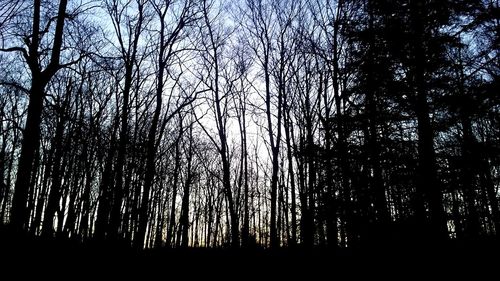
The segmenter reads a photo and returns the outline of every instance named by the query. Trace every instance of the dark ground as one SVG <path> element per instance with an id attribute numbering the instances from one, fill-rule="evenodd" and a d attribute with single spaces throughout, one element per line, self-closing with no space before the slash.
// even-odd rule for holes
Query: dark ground
<path id="1" fill-rule="evenodd" d="M 407 244 L 395 243 L 391 245 L 373 245 L 355 249 L 303 249 L 299 248 L 270 250 L 257 248 L 244 250 L 191 248 L 187 249 L 159 249 L 138 251 L 119 243 L 89 241 L 85 243 L 64 239 L 44 239 L 21 234 L 14 234 L 4 229 L 0 231 L 0 280 L 24 280 L 30 277 L 45 277 L 68 280 L 103 280 L 133 279 L 178 280 L 186 279 L 209 280 L 259 280 L 263 279 L 284 280 L 350 280 L 357 277 L 365 277 L 361 280 L 380 280 L 379 278 L 399 280 L 435 280 L 436 278 L 446 280 L 498 280 L 500 273 L 500 245 L 496 239 L 480 239 L 473 241 L 450 241 L 436 245 L 417 243 Z"/>

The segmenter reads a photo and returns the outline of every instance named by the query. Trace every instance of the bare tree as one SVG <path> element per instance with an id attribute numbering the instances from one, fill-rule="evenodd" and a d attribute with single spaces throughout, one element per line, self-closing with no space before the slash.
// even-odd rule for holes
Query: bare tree
<path id="1" fill-rule="evenodd" d="M 146 232 L 146 227 L 148 219 L 149 194 L 155 174 L 155 164 L 157 145 L 157 133 L 161 110 L 163 105 L 164 75 L 172 61 L 172 57 L 182 50 L 176 49 L 177 42 L 181 39 L 183 29 L 191 24 L 196 18 L 195 5 L 193 1 L 187 0 L 179 3 L 175 3 L 168 1 L 164 3 L 152 3 L 159 20 L 158 51 L 157 67 L 158 67 L 156 94 L 156 105 L 150 129 L 148 133 L 146 164 L 146 169 L 140 213 L 139 225 L 136 244 L 141 249 L 143 238 Z M 172 113 L 168 112 L 169 115 L 164 122 L 168 122 L 180 110 L 193 102 L 194 98 L 188 96 Z M 176 19 L 172 22 L 167 22 L 167 15 Z"/>
<path id="2" fill-rule="evenodd" d="M 216 147 L 220 155 L 222 164 L 222 183 L 225 196 L 229 211 L 231 242 L 232 247 L 240 247 L 239 230 L 239 221 L 231 184 L 231 178 L 230 159 L 227 135 L 227 128 L 228 108 L 229 100 L 226 93 L 221 92 L 221 69 L 223 46 L 227 35 L 221 27 L 217 25 L 218 21 L 217 17 L 212 17 L 213 13 L 218 13 L 215 1 L 203 1 L 202 7 L 203 19 L 201 44 L 204 52 L 203 57 L 204 70 L 208 73 L 209 80 L 203 82 L 208 88 L 212 96 L 210 100 L 214 109 L 215 120 L 218 138 L 218 142 L 213 138 L 203 125 L 202 126 L 208 136 Z"/>
<path id="3" fill-rule="evenodd" d="M 31 73 L 31 79 L 29 93 L 28 113 L 24 130 L 22 145 L 14 194 L 11 223 L 14 227 L 26 230 L 29 212 L 27 205 L 31 179 L 34 167 L 35 154 L 39 146 L 40 138 L 40 125 L 44 99 L 46 95 L 45 88 L 55 74 L 61 69 L 77 63 L 83 57 L 81 51 L 79 56 L 61 61 L 62 52 L 65 47 L 66 24 L 70 14 L 67 10 L 68 0 L 61 0 L 57 7 L 57 11 L 51 11 L 52 15 L 49 19 L 42 17 L 42 1 L 34 0 L 31 22 L 31 32 L 23 35 L 26 48 L 19 46 L 6 47 L 0 50 L 6 52 L 17 52 L 21 54 Z M 50 36 L 51 45 L 47 47 L 45 39 Z M 51 24 L 55 21 L 55 26 Z M 54 31 L 49 33 L 49 29 Z"/>
<path id="4" fill-rule="evenodd" d="M 103 183 L 102 190 L 103 196 L 100 198 L 107 199 L 100 202 L 96 228 L 97 235 L 102 237 L 104 233 L 111 238 L 116 238 L 119 233 L 121 218 L 121 212 L 123 201 L 123 197 L 125 193 L 123 182 L 127 149 L 127 145 L 129 141 L 129 123 L 130 99 L 132 88 L 139 66 L 138 60 L 141 55 L 139 42 L 146 26 L 150 18 L 147 5 L 148 1 L 138 0 L 134 2 L 129 2 L 123 3 L 118 0 L 113 0 L 105 2 L 105 8 L 110 17 L 118 44 L 116 47 L 119 54 L 118 58 L 124 67 L 123 86 L 120 92 L 122 99 L 122 110 L 120 114 L 119 121 L 120 127 L 117 147 L 116 162 L 113 168 L 114 172 L 114 184 L 111 192 L 112 196 L 108 198 L 104 197 L 110 193 L 110 183 Z M 108 174 L 111 168 L 109 163 L 108 168 Z M 113 152 L 107 157 L 113 157 Z M 105 179 L 109 178 L 111 176 L 106 176 Z"/>

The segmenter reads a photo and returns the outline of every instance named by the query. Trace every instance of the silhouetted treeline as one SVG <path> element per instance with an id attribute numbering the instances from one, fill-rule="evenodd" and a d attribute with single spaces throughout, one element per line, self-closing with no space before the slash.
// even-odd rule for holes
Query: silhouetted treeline
<path id="1" fill-rule="evenodd" d="M 499 7 L 497 1 L 477 0 L 279 0 L 184 0 L 22 1 L 0 0 L 0 222 L 16 230 L 39 236 L 104 241 L 120 241 L 138 247 L 275 247 L 287 246 L 354 247 L 400 241 L 473 240 L 500 235 L 500 106 Z"/>

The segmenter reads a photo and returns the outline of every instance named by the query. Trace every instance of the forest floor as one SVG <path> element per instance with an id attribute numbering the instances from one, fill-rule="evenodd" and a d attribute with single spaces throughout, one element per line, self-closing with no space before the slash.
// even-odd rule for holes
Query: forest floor
<path id="1" fill-rule="evenodd" d="M 14 235 L 0 231 L 0 277 L 10 274 L 20 277 L 57 276 L 73 279 L 103 277 L 124 278 L 152 276 L 170 277 L 181 276 L 192 279 L 214 280 L 211 277 L 233 280 L 249 280 L 262 277 L 277 276 L 279 280 L 290 279 L 294 280 L 302 276 L 307 280 L 330 280 L 332 276 L 347 276 L 352 277 L 369 276 L 371 281 L 376 276 L 391 276 L 399 280 L 404 280 L 417 278 L 426 280 L 441 276 L 448 280 L 453 276 L 463 279 L 467 273 L 474 280 L 481 280 L 489 276 L 497 276 L 500 265 L 500 243 L 495 239 L 484 239 L 473 241 L 452 241 L 439 245 L 381 245 L 359 248 L 332 249 L 318 248 L 311 249 L 295 248 L 284 248 L 273 250 L 259 248 L 249 249 L 208 249 L 204 248 L 135 250 L 122 244 L 91 241 L 83 243 L 65 239 L 45 239 L 23 235 Z"/>

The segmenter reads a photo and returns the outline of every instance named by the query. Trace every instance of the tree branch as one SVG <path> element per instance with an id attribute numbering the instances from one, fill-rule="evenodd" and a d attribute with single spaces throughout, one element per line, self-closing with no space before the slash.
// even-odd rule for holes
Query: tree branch
<path id="1" fill-rule="evenodd" d="M 19 47 L 11 47 L 9 48 L 0 48 L 0 52 L 21 52 L 25 58 L 26 59 L 28 59 L 29 56 L 28 53 L 25 48 Z"/>

